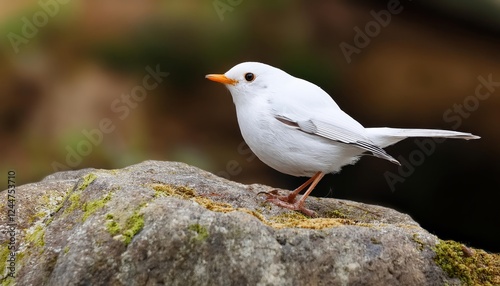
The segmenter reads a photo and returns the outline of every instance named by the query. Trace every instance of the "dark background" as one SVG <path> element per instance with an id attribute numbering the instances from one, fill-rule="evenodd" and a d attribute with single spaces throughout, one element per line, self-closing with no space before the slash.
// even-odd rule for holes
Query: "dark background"
<path id="1" fill-rule="evenodd" d="M 334 197 L 392 207 L 410 215 L 426 229 L 444 239 L 452 239 L 491 251 L 500 252 L 499 180 L 500 136 L 500 86 L 494 87 L 488 99 L 477 99 L 476 89 L 481 83 L 478 77 L 500 82 L 500 4 L 496 1 L 286 1 L 117 1 L 70 1 L 63 3 L 55 1 L 24 1 L 0 3 L 0 129 L 2 157 L 0 164 L 0 182 L 5 190 L 8 170 L 16 170 L 18 185 L 37 181 L 57 170 L 69 168 L 120 168 L 149 159 L 182 161 L 242 183 L 261 183 L 291 190 L 306 180 L 278 173 L 254 158 L 243 145 L 230 95 L 222 86 L 203 79 L 206 73 L 223 73 L 237 63 L 248 60 L 265 62 L 318 85 L 328 92 L 345 111 L 367 127 L 386 126 L 455 129 L 480 135 L 482 139 L 473 141 L 451 140 L 436 145 L 435 150 L 423 156 L 414 139 L 409 139 L 387 149 L 395 158 L 413 159 L 413 170 L 402 177 L 395 165 L 376 158 L 365 157 L 354 166 L 346 166 L 339 175 L 327 175 L 312 196 Z M 111 109 L 112 103 L 141 83 L 148 67 L 157 67 L 170 74 L 141 101 L 136 101 L 125 117 Z M 108 118 L 115 128 L 95 144 L 89 143 L 83 131 L 97 131 L 102 118 Z M 360 40 L 363 47 L 346 58 L 339 45 L 344 43 L 355 46 L 355 39 Z M 398 10 L 382 25 L 377 23 L 374 14 L 386 15 L 389 4 Z M 387 171 L 403 179 L 392 188 L 386 179 Z M 469 111 L 446 116 L 458 104 L 467 104 Z M 358 34 L 368 26 L 371 35 L 363 41 Z M 35 32 L 26 27 L 26 21 L 39 24 Z M 79 149 L 87 154 L 70 156 Z M 25 40 L 13 45 L 13 38 Z"/>

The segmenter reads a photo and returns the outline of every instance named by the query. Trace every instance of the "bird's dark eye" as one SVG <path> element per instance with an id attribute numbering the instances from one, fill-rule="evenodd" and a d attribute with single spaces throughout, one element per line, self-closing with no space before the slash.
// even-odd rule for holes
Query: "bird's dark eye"
<path id="1" fill-rule="evenodd" d="M 250 82 L 254 80 L 255 78 L 254 74 L 252 73 L 246 73 L 244 76 L 246 81 Z"/>

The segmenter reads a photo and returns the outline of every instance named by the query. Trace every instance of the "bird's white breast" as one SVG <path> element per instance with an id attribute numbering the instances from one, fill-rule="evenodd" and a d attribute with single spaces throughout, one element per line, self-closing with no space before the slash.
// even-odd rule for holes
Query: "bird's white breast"
<path id="1" fill-rule="evenodd" d="M 296 176 L 311 176 L 320 171 L 327 173 L 338 172 L 342 166 L 353 163 L 357 160 L 356 156 L 362 153 L 359 149 L 343 143 L 339 143 L 304 132 L 278 121 L 273 114 L 272 100 L 265 97 L 255 97 L 243 103 L 236 104 L 238 121 L 243 138 L 259 159 L 271 167 L 283 173 Z"/>

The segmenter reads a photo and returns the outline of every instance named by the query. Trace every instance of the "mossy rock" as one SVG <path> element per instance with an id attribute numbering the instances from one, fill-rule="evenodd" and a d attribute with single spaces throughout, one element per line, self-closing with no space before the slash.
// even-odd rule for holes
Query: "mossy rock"
<path id="1" fill-rule="evenodd" d="M 457 277 L 464 283 L 467 285 L 500 285 L 500 254 L 492 254 L 482 250 L 467 247 L 463 244 L 453 241 L 448 240 L 446 241 L 441 241 L 435 246 L 436 257 L 435 259 L 436 263 L 452 277 Z"/>
<path id="2" fill-rule="evenodd" d="M 222 285 L 238 284 L 255 285 L 302 285 L 306 284 L 345 285 L 367 284 L 376 285 L 454 285 L 467 284 L 498 285 L 499 256 L 452 242 L 444 242 L 423 229 L 407 215 L 388 208 L 349 201 L 326 198 L 313 198 L 305 203 L 320 215 L 316 219 L 269 204 L 258 193 L 272 191 L 268 186 L 238 184 L 182 163 L 148 161 L 143 163 L 112 171 L 91 169 L 56 173 L 37 183 L 18 186 L 18 214 L 16 228 L 16 279 L 9 278 L 7 268 L 3 268 L 3 284 L 32 285 L 106 284 L 113 285 L 133 284 Z M 0 258 L 6 260 L 8 243 L 4 235 L 0 243 Z M 5 217 L 1 216 L 0 225 L 6 225 Z"/>

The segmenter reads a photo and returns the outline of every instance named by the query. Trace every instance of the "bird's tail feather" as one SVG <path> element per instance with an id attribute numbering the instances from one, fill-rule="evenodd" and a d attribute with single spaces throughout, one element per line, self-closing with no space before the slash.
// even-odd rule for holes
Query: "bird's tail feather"
<path id="1" fill-rule="evenodd" d="M 408 129 L 390 128 L 384 127 L 382 128 L 366 128 L 371 140 L 378 146 L 382 148 L 389 146 L 409 137 L 433 137 L 442 138 L 463 139 L 467 140 L 474 139 L 478 139 L 481 137 L 469 133 L 446 130 L 432 129 Z"/>

